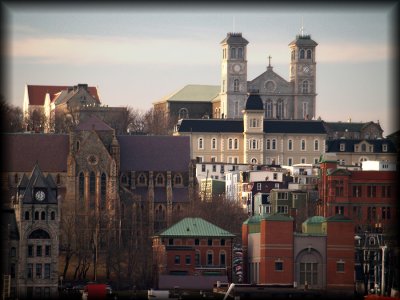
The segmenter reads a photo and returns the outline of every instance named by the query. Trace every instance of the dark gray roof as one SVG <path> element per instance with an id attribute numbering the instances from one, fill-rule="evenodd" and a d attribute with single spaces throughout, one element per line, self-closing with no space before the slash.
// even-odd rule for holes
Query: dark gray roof
<path id="1" fill-rule="evenodd" d="M 190 160 L 190 137 L 162 136 L 133 136 L 128 135 L 124 136 L 116 136 L 120 144 L 120 159 L 121 171 L 129 171 L 133 170 L 138 171 L 165 171 L 188 172 Z"/>
<path id="2" fill-rule="evenodd" d="M 221 41 L 221 44 L 227 43 L 228 44 L 243 44 L 247 45 L 249 42 L 245 39 L 242 37 L 242 33 L 227 33 L 227 35 L 225 39 Z"/>
<path id="3" fill-rule="evenodd" d="M 359 144 L 360 142 L 365 141 L 370 144 L 373 145 L 373 152 L 376 153 L 396 153 L 397 151 L 395 146 L 392 140 L 388 139 L 375 139 L 371 140 L 369 139 L 365 140 L 361 139 L 337 139 L 333 140 L 327 140 L 326 142 L 327 148 L 326 152 L 341 152 L 340 150 L 340 146 L 341 144 L 345 144 L 345 151 L 343 152 L 354 152 L 354 146 L 355 144 Z M 386 144 L 387 146 L 387 151 L 385 152 L 382 151 L 382 145 L 383 145 Z"/>
<path id="4" fill-rule="evenodd" d="M 30 172 L 33 168 L 36 162 L 40 165 L 41 169 L 45 172 L 67 172 L 67 159 L 69 147 L 69 138 L 67 134 L 46 134 L 15 133 L 11 134 L 2 134 L 1 136 L 3 149 L 4 161 L 1 165 L 1 170 L 11 172 Z"/>
<path id="5" fill-rule="evenodd" d="M 222 132 L 243 133 L 243 120 L 239 119 L 232 120 L 220 119 L 184 119 L 180 124 L 178 131 L 181 132 Z M 264 133 L 303 133 L 326 134 L 326 131 L 322 121 L 294 120 L 264 120 Z"/>
<path id="6" fill-rule="evenodd" d="M 250 94 L 248 98 L 247 99 L 245 109 L 248 110 L 259 110 L 263 111 L 264 109 L 262 100 L 259 95 L 255 94 Z"/>
<path id="7" fill-rule="evenodd" d="M 372 122 L 365 122 L 367 123 L 359 122 L 325 122 L 325 124 L 329 130 L 334 131 L 343 132 L 347 130 L 347 131 L 352 132 L 361 132 L 361 130 L 365 128 L 369 125 L 374 124 L 379 127 L 379 129 L 383 132 L 379 123 L 375 123 L 371 121 Z"/>
<path id="8" fill-rule="evenodd" d="M 95 115 L 91 115 L 90 117 L 83 121 L 81 121 L 75 130 L 78 131 L 88 131 L 92 130 L 99 131 L 113 131 L 114 129 L 112 128 L 107 124 Z"/>
<path id="9" fill-rule="evenodd" d="M 299 46 L 316 46 L 319 44 L 312 40 L 310 35 L 297 35 L 295 40 L 290 43 L 289 45 L 295 44 Z"/>

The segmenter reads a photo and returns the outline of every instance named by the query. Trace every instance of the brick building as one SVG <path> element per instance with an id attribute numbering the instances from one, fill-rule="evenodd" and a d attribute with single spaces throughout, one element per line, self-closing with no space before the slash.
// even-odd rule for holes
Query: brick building
<path id="1" fill-rule="evenodd" d="M 339 213 L 353 219 L 356 232 L 370 231 L 376 229 L 387 229 L 396 219 L 396 217 L 397 171 L 370 171 L 350 170 L 339 166 L 337 160 L 322 159 L 320 166 L 319 195 L 320 200 L 317 209 L 317 214 L 325 217 L 329 217 Z"/>
<path id="2" fill-rule="evenodd" d="M 212 289 L 212 285 L 217 281 L 227 282 L 232 280 L 232 251 L 234 235 L 200 218 L 185 218 L 172 226 L 158 233 L 153 236 L 153 263 L 156 274 L 158 288 L 172 288 L 177 285 L 183 288 Z"/>

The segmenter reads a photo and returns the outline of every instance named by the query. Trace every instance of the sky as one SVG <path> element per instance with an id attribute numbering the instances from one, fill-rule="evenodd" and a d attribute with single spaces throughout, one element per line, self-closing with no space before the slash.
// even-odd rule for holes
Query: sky
<path id="1" fill-rule="evenodd" d="M 190 84 L 219 85 L 222 54 L 220 43 L 229 32 L 241 32 L 249 42 L 247 48 L 248 80 L 252 80 L 266 70 L 269 54 L 275 72 L 285 79 L 289 79 L 290 54 L 288 45 L 300 32 L 301 26 L 318 44 L 316 50 L 317 72 L 317 102 L 316 115 L 326 121 L 360 122 L 379 121 L 384 131 L 384 136 L 398 130 L 397 121 L 398 110 L 395 90 L 395 60 L 394 29 L 397 23 L 396 2 L 387 2 L 383 4 L 321 5 L 311 2 L 302 6 L 289 2 L 282 5 L 268 3 L 231 4 L 229 10 L 224 2 L 185 5 L 181 4 L 168 5 L 160 4 L 147 5 L 143 3 L 130 4 L 64 5 L 43 5 L 15 4 L 9 2 L 2 5 L 7 17 L 4 23 L 5 37 L 6 87 L 3 93 L 9 102 L 22 107 L 25 85 L 73 85 L 84 83 L 98 87 L 102 103 L 111 106 L 128 106 L 144 111 L 152 108 L 152 103 Z"/>

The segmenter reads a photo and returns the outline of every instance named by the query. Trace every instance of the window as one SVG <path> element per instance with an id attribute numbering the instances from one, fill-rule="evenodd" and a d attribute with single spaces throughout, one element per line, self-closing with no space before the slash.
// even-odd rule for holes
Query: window
<path id="1" fill-rule="evenodd" d="M 228 149 L 233 149 L 233 139 L 231 138 L 229 139 L 228 140 Z"/>
<path id="2" fill-rule="evenodd" d="M 51 254 L 51 246 L 50 245 L 46 245 L 45 248 L 45 256 L 50 256 Z"/>
<path id="3" fill-rule="evenodd" d="M 163 174 L 159 174 L 161 173 L 157 174 L 156 180 L 156 184 L 159 185 L 164 185 L 164 178 Z"/>
<path id="4" fill-rule="evenodd" d="M 225 239 L 221 239 L 220 242 L 220 244 L 221 246 L 225 246 Z"/>
<path id="5" fill-rule="evenodd" d="M 212 246 L 212 239 L 208 239 L 207 244 L 209 245 L 207 246 Z"/>
<path id="6" fill-rule="evenodd" d="M 302 93 L 308 93 L 309 91 L 309 82 L 306 80 L 305 79 L 302 83 Z"/>
<path id="7" fill-rule="evenodd" d="M 89 186 L 90 194 L 93 195 L 95 194 L 96 186 L 95 188 L 95 183 L 96 179 L 95 174 L 96 173 L 92 172 L 90 174 L 89 182 Z M 94 205 L 93 206 L 94 208 Z"/>
<path id="8" fill-rule="evenodd" d="M 276 115 L 277 119 L 283 119 L 284 117 L 284 105 L 282 100 L 278 101 L 277 104 Z"/>
<path id="9" fill-rule="evenodd" d="M 221 266 L 225 266 L 226 264 L 226 256 L 225 252 L 220 252 L 220 264 Z"/>
<path id="10" fill-rule="evenodd" d="M 257 189 L 259 192 L 262 188 L 262 184 L 261 183 L 257 183 Z"/>
<path id="11" fill-rule="evenodd" d="M 314 159 L 314 164 L 318 164 L 319 163 L 319 159 L 320 158 L 316 157 Z"/>
<path id="12" fill-rule="evenodd" d="M 15 263 L 11 263 L 10 266 L 10 274 L 11 278 L 15 278 L 16 271 L 16 267 Z"/>
<path id="13" fill-rule="evenodd" d="M 271 141 L 272 140 L 268 139 L 266 141 L 266 149 L 269 150 L 271 149 Z"/>
<path id="14" fill-rule="evenodd" d="M 181 185 L 182 183 L 182 176 L 180 174 L 176 174 L 174 178 L 174 184 L 177 185 Z"/>
<path id="15" fill-rule="evenodd" d="M 202 167 L 202 172 L 205 172 L 206 170 L 206 166 L 204 164 L 200 167 Z"/>
<path id="16" fill-rule="evenodd" d="M 265 103 L 265 117 L 269 119 L 272 118 L 272 102 L 273 101 L 269 100 Z"/>
<path id="17" fill-rule="evenodd" d="M 277 199 L 280 200 L 287 200 L 288 198 L 288 193 L 286 192 L 278 192 L 278 196 Z"/>
<path id="18" fill-rule="evenodd" d="M 186 265 L 190 265 L 191 263 L 191 256 L 190 255 L 186 255 L 185 258 L 185 263 Z"/>
<path id="19" fill-rule="evenodd" d="M 343 272 L 341 273 L 345 272 L 345 266 L 344 262 L 340 261 L 338 263 L 337 261 L 336 267 L 336 271 L 339 272 Z"/>
<path id="20" fill-rule="evenodd" d="M 292 166 L 293 164 L 293 158 L 289 157 L 288 160 L 288 166 Z"/>
<path id="21" fill-rule="evenodd" d="M 239 90 L 239 81 L 240 80 L 236 79 L 234 81 L 234 92 L 238 92 Z"/>
<path id="22" fill-rule="evenodd" d="M 387 198 L 391 197 L 391 186 L 382 186 L 382 196 L 383 198 Z"/>
<path id="23" fill-rule="evenodd" d="M 180 264 L 180 255 L 176 255 L 175 258 L 174 263 L 178 265 Z"/>
<path id="24" fill-rule="evenodd" d="M 303 138 L 301 141 L 301 146 L 300 144 L 301 151 L 305 151 L 306 149 L 306 142 Z"/>
<path id="25" fill-rule="evenodd" d="M 305 50 L 304 49 L 300 49 L 300 57 L 298 58 L 303 59 L 305 58 Z"/>
<path id="26" fill-rule="evenodd" d="M 283 262 L 281 261 L 276 261 L 275 264 L 275 271 L 283 271 Z"/>
<path id="27" fill-rule="evenodd" d="M 307 52 L 307 59 L 311 59 L 312 57 L 312 50 L 308 49 Z"/>
<path id="28" fill-rule="evenodd" d="M 353 186 L 353 197 L 361 197 L 362 195 L 362 186 Z"/>
<path id="29" fill-rule="evenodd" d="M 286 205 L 278 205 L 277 208 L 277 213 L 286 214 L 288 213 L 288 206 Z"/>
<path id="30" fill-rule="evenodd" d="M 11 257 L 15 257 L 16 255 L 16 248 L 15 247 L 11 247 L 10 251 L 10 255 Z"/>
<path id="31" fill-rule="evenodd" d="M 340 150 L 341 152 L 345 151 L 345 145 L 346 144 L 342 143 L 340 145 Z"/>
<path id="32" fill-rule="evenodd" d="M 211 149 L 217 149 L 217 139 L 216 138 L 212 138 L 211 143 Z"/>
<path id="33" fill-rule="evenodd" d="M 195 265 L 198 266 L 201 264 L 200 257 L 200 253 L 197 249 L 196 251 L 195 256 Z"/>
<path id="34" fill-rule="evenodd" d="M 195 245 L 200 245 L 200 243 L 199 239 L 195 239 Z"/>
<path id="35" fill-rule="evenodd" d="M 44 278 L 46 279 L 50 279 L 50 275 L 51 265 L 49 263 L 45 263 L 47 264 L 44 264 Z"/>
<path id="36" fill-rule="evenodd" d="M 35 211 L 34 215 L 34 219 L 37 220 L 39 220 L 39 212 L 37 211 Z"/>
<path id="37" fill-rule="evenodd" d="M 102 173 L 100 180 L 100 187 L 101 203 L 101 207 L 103 210 L 106 206 L 106 174 L 104 173 Z M 126 176 L 125 177 L 126 179 Z"/>
<path id="38" fill-rule="evenodd" d="M 302 105 L 303 120 L 304 119 L 308 119 L 308 104 L 307 102 L 303 102 Z"/>
<path id="39" fill-rule="evenodd" d="M 300 279 L 299 284 L 303 285 L 307 282 L 308 285 L 314 285 L 318 284 L 318 263 L 306 262 L 302 263 L 300 263 Z"/>
<path id="40" fill-rule="evenodd" d="M 253 150 L 259 149 L 258 148 L 258 141 L 256 139 L 252 139 L 248 142 L 250 142 L 249 148 Z"/>
<path id="41" fill-rule="evenodd" d="M 207 265 L 213 265 L 213 255 L 212 251 L 208 251 L 207 254 Z"/>
<path id="42" fill-rule="evenodd" d="M 42 256 L 42 246 L 41 245 L 37 245 L 36 250 L 36 256 Z"/>
<path id="43" fill-rule="evenodd" d="M 33 277 L 33 264 L 29 263 L 28 265 L 27 263 L 27 277 L 28 279 L 32 279 Z"/>
<path id="44" fill-rule="evenodd" d="M 278 174 L 277 173 L 273 173 L 273 180 L 277 180 L 278 178 Z"/>
<path id="45" fill-rule="evenodd" d="M 255 128 L 259 127 L 259 120 L 255 118 L 251 118 L 253 119 L 250 119 L 250 126 L 251 128 Z"/>
<path id="46" fill-rule="evenodd" d="M 366 144 L 362 144 L 361 146 L 361 150 L 362 152 L 366 152 Z"/>
<path id="47" fill-rule="evenodd" d="M 82 172 L 79 175 L 79 194 L 80 198 L 83 198 L 84 196 L 84 176 Z"/>
<path id="48" fill-rule="evenodd" d="M 36 278 L 42 278 L 42 264 L 36 264 Z"/>
<path id="49" fill-rule="evenodd" d="M 290 138 L 288 141 L 288 150 L 291 151 L 293 150 L 293 142 Z"/>
<path id="50" fill-rule="evenodd" d="M 46 220 L 46 214 L 43 210 L 41 213 L 41 220 Z"/>
<path id="51" fill-rule="evenodd" d="M 181 119 L 185 119 L 189 118 L 189 113 L 187 108 L 180 108 L 178 112 L 178 118 Z"/>
<path id="52" fill-rule="evenodd" d="M 241 47 L 238 48 L 238 52 L 237 55 L 238 53 L 238 58 L 243 58 L 243 48 Z"/>
<path id="53" fill-rule="evenodd" d="M 238 149 L 239 148 L 238 145 L 238 140 L 236 137 L 234 140 L 234 149 Z"/>
<path id="54" fill-rule="evenodd" d="M 370 185 L 372 186 L 368 186 L 367 189 L 367 196 L 370 198 L 376 197 L 376 186 Z"/>
<path id="55" fill-rule="evenodd" d="M 168 245 L 173 245 L 174 243 L 174 239 L 172 238 L 171 237 L 168 241 Z"/>
<path id="56" fill-rule="evenodd" d="M 53 210 L 50 215 L 51 220 L 55 220 L 55 213 Z"/>
<path id="57" fill-rule="evenodd" d="M 236 48 L 231 48 L 231 59 L 237 58 L 236 57 Z"/>
<path id="58" fill-rule="evenodd" d="M 339 214 L 344 215 L 344 206 L 335 206 L 335 214 Z"/>
<path id="59" fill-rule="evenodd" d="M 272 150 L 276 150 L 276 139 L 272 139 L 272 143 L 271 145 L 272 147 L 271 146 Z"/>
<path id="60" fill-rule="evenodd" d="M 33 245 L 28 245 L 28 257 L 33 257 Z"/>
<path id="61" fill-rule="evenodd" d="M 30 215 L 29 211 L 25 211 L 24 218 L 25 220 L 29 220 L 30 219 Z"/>
<path id="62" fill-rule="evenodd" d="M 319 140 L 315 139 L 317 140 L 314 140 L 314 151 L 319 151 Z"/>
<path id="63" fill-rule="evenodd" d="M 198 149 L 204 149 L 204 143 L 203 138 L 199 138 L 198 141 Z"/>
<path id="64" fill-rule="evenodd" d="M 388 151 L 387 144 L 383 144 L 382 146 L 382 150 L 383 152 L 387 152 Z"/>

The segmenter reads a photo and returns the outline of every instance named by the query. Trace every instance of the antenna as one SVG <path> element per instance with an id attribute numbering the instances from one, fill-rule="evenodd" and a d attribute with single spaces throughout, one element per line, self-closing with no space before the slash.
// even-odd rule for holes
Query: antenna
<path id="1" fill-rule="evenodd" d="M 304 27 L 303 16 L 302 16 L 301 31 L 301 36 L 304 36 Z"/>
<path id="2" fill-rule="evenodd" d="M 233 32 L 235 32 L 235 16 L 233 16 Z"/>

